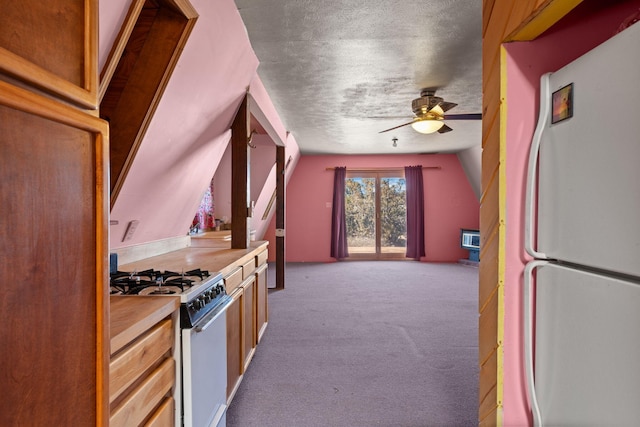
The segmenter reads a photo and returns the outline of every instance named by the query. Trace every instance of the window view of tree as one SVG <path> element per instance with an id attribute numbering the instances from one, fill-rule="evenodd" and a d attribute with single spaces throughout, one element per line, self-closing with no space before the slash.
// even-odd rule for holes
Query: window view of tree
<path id="1" fill-rule="evenodd" d="M 368 247 L 375 248 L 375 238 L 376 234 L 375 223 L 375 178 L 347 178 L 345 184 L 345 204 L 346 224 L 348 247 Z"/>
<path id="2" fill-rule="evenodd" d="M 406 247 L 406 187 L 404 178 L 383 178 L 380 183 L 381 193 L 380 205 L 381 225 L 381 247 Z"/>
<path id="3" fill-rule="evenodd" d="M 345 184 L 345 204 L 347 239 L 350 253 L 368 254 L 403 253 L 406 246 L 406 187 L 404 178 L 398 177 L 399 173 L 392 174 L 386 173 L 363 173 L 364 176 L 355 176 L 347 177 Z"/>

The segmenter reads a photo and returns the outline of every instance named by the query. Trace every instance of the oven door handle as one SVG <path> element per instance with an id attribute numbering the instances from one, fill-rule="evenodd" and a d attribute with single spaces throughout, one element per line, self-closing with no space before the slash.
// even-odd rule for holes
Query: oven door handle
<path id="1" fill-rule="evenodd" d="M 201 320 L 193 329 L 197 332 L 202 332 L 206 330 L 218 317 L 224 313 L 233 300 L 231 297 L 225 295 L 224 300 L 213 310 L 204 317 Z"/>

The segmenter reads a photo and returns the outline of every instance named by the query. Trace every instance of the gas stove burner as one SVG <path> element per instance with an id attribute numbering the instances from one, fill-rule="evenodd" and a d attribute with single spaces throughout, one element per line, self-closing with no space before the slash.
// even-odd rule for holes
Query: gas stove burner
<path id="1" fill-rule="evenodd" d="M 209 276 L 209 272 L 205 270 L 198 269 L 194 269 L 186 272 L 179 273 L 171 271 L 166 271 L 162 273 L 162 276 L 166 282 L 168 278 L 169 279 L 175 277 L 182 278 L 189 277 L 194 276 L 192 277 L 197 277 L 201 280 Z"/>
<path id="2" fill-rule="evenodd" d="M 180 273 L 167 270 L 163 271 L 152 269 L 140 271 L 133 271 L 129 272 L 119 271 L 110 274 L 111 295 L 166 295 L 183 293 L 188 289 L 192 287 L 199 282 L 204 280 L 211 274 L 206 270 L 196 269 Z"/>
<path id="3" fill-rule="evenodd" d="M 110 285 L 113 293 L 120 294 L 128 294 L 133 293 L 132 290 L 135 289 L 142 289 L 150 286 L 154 286 L 156 283 L 155 281 L 147 280 L 141 280 L 138 278 L 134 278 L 125 277 L 117 279 L 112 279 Z"/>
<path id="4" fill-rule="evenodd" d="M 194 280 L 183 278 L 174 278 L 176 279 L 171 279 L 164 281 L 164 285 L 167 286 L 174 286 L 179 287 L 183 292 L 185 288 L 186 287 L 190 287 L 194 282 Z"/>
<path id="5" fill-rule="evenodd" d="M 164 295 L 175 294 L 176 292 L 172 290 L 165 287 L 159 287 L 153 291 L 148 294 L 151 295 Z"/>

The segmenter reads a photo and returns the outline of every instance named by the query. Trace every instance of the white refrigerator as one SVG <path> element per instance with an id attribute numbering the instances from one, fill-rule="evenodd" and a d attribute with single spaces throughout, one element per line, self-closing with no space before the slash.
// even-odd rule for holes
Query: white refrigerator
<path id="1" fill-rule="evenodd" d="M 525 247 L 534 258 L 526 267 L 524 285 L 524 339 L 528 392 L 535 425 L 558 426 L 640 426 L 640 23 L 630 27 L 556 72 L 542 76 L 539 119 L 532 143 L 529 159 L 525 208 Z"/>

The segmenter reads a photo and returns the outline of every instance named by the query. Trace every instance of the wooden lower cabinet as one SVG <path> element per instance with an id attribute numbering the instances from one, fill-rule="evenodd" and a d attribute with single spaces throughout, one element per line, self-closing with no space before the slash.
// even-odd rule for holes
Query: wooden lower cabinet
<path id="1" fill-rule="evenodd" d="M 243 359 L 244 367 L 243 372 L 246 370 L 253 356 L 257 344 L 256 321 L 256 309 L 255 305 L 256 301 L 256 294 L 255 277 L 253 275 L 243 283 L 243 352 Z"/>
<path id="2" fill-rule="evenodd" d="M 244 367 L 242 355 L 242 348 L 243 334 L 242 327 L 243 323 L 242 318 L 242 304 L 243 288 L 237 288 L 231 295 L 233 301 L 226 311 L 227 321 L 227 401 L 230 402 L 240 383 Z"/>
<path id="3" fill-rule="evenodd" d="M 172 391 L 176 383 L 176 363 L 171 354 L 175 339 L 174 323 L 172 318 L 166 318 L 135 339 L 121 350 L 112 356 L 110 367 L 110 395 L 109 399 L 111 404 L 110 427 L 136 425 L 171 426 L 175 425 L 175 403 L 172 395 Z"/>
<path id="4" fill-rule="evenodd" d="M 241 263 L 241 267 L 225 276 L 225 285 L 233 301 L 227 311 L 227 403 L 231 402 L 253 357 L 260 339 L 264 333 L 267 323 L 267 277 L 266 250 Z M 239 278 L 244 278 L 240 283 Z"/>
<path id="5" fill-rule="evenodd" d="M 266 329 L 268 321 L 268 300 L 267 277 L 267 264 L 265 263 L 258 268 L 255 273 L 256 281 L 256 319 L 257 341 L 259 343 Z"/>
<path id="6" fill-rule="evenodd" d="M 231 295 L 233 301 L 227 310 L 227 400 L 230 402 L 254 354 L 257 342 L 255 315 L 255 278 L 252 276 L 240 285 Z"/>

